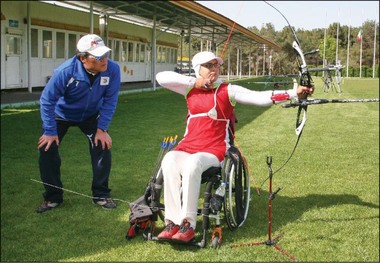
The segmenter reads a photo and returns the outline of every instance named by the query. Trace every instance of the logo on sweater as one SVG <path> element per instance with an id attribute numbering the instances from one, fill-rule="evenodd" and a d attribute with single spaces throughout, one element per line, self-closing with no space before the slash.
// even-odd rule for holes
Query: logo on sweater
<path id="1" fill-rule="evenodd" d="M 109 85 L 109 77 L 101 77 L 100 82 L 101 87 L 103 85 Z"/>

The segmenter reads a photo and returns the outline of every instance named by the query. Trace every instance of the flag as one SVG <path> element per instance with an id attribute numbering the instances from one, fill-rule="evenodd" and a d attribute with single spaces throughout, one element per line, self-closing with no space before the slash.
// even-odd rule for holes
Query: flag
<path id="1" fill-rule="evenodd" d="M 359 31 L 357 36 L 356 39 L 359 43 L 360 42 L 362 38 L 362 31 L 360 28 L 360 31 Z"/>

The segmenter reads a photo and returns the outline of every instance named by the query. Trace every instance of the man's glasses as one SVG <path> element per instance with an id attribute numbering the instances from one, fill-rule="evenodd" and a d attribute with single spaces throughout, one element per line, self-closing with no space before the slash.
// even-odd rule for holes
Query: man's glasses
<path id="1" fill-rule="evenodd" d="M 221 67 L 219 66 L 222 66 L 217 63 L 205 63 L 207 64 L 202 64 L 200 65 L 208 69 L 219 68 Z"/>
<path id="2" fill-rule="evenodd" d="M 90 57 L 98 61 L 102 60 L 104 58 L 108 58 L 109 56 L 109 52 L 107 52 L 101 56 L 94 56 L 90 54 L 88 54 L 88 57 Z"/>

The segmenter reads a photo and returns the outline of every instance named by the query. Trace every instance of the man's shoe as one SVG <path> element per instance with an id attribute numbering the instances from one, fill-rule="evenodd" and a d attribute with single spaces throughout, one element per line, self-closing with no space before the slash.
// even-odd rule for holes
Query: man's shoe
<path id="1" fill-rule="evenodd" d="M 43 201 L 43 203 L 37 208 L 36 212 L 38 213 L 42 213 L 57 207 L 60 206 L 61 203 L 56 203 L 49 201 Z"/>
<path id="2" fill-rule="evenodd" d="M 179 226 L 174 224 L 171 220 L 169 223 L 170 224 L 167 224 L 165 228 L 157 237 L 159 239 L 171 239 L 179 230 Z"/>
<path id="3" fill-rule="evenodd" d="M 117 207 L 117 206 L 111 198 L 103 198 L 97 201 L 95 200 L 93 200 L 93 203 L 101 206 L 102 208 L 107 209 L 112 209 Z"/>
<path id="4" fill-rule="evenodd" d="M 190 225 L 190 223 L 186 220 L 184 220 L 182 226 L 181 224 L 179 231 L 172 237 L 172 241 L 173 240 L 181 242 L 189 242 L 193 239 L 195 234 L 194 230 Z"/>

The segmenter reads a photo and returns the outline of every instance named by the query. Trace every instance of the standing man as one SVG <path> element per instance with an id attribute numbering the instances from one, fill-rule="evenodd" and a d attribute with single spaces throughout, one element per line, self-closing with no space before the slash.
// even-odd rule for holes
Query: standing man
<path id="1" fill-rule="evenodd" d="M 82 131 L 89 141 L 89 149 L 91 157 L 93 177 L 92 186 L 93 203 L 107 209 L 117 208 L 110 196 L 110 189 L 108 184 L 111 167 L 111 157 L 112 139 L 108 133 L 108 129 L 116 108 L 120 83 L 120 70 L 118 65 L 108 58 L 111 49 L 107 47 L 99 36 L 92 34 L 81 37 L 77 44 L 77 54 L 65 62 L 56 69 L 43 91 L 40 100 L 40 105 L 42 124 L 42 134 L 38 142 L 38 148 L 40 153 L 39 164 L 41 179 L 44 184 L 45 191 L 43 194 L 44 200 L 41 205 L 37 208 L 36 212 L 41 213 L 57 207 L 63 202 L 63 187 L 60 170 L 61 161 L 58 148 L 70 126 L 77 126 Z"/>

